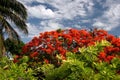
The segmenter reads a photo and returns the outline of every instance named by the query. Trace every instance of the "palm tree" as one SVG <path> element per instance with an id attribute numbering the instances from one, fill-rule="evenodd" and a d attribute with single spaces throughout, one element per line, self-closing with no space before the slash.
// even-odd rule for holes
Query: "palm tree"
<path id="1" fill-rule="evenodd" d="M 17 29 L 23 32 L 23 33 L 28 34 L 27 26 L 25 22 L 27 19 L 27 13 L 26 9 L 23 4 L 22 4 L 16 0 L 0 0 L 0 57 L 2 57 L 4 55 L 5 51 L 5 46 L 4 44 L 5 36 L 7 36 L 11 39 L 15 39 L 20 40 L 20 38 L 18 34 L 15 29 L 15 28 L 19 28 Z M 16 24 L 15 25 L 13 28 L 12 24 Z"/>

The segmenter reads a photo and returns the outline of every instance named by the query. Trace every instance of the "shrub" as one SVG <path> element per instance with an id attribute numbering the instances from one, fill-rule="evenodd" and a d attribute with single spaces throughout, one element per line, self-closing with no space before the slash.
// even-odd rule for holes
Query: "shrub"
<path id="1" fill-rule="evenodd" d="M 104 48 L 105 49 L 101 51 L 99 55 L 100 61 L 107 61 L 112 60 L 115 56 L 119 56 L 120 48 L 120 38 L 116 38 L 116 37 L 107 33 L 107 31 L 103 30 L 94 29 L 93 31 L 82 30 L 70 29 L 62 30 L 58 29 L 60 30 L 53 31 L 41 33 L 40 32 L 40 36 L 36 37 L 35 37 L 28 43 L 22 48 L 22 51 L 21 56 L 25 55 L 29 56 L 30 60 L 34 62 L 41 62 L 51 63 L 57 66 L 59 66 L 60 63 L 61 65 L 61 60 L 58 59 L 60 58 L 58 57 L 62 58 L 62 60 L 65 60 L 66 58 L 66 52 L 71 52 L 75 53 L 78 52 L 78 48 L 85 47 L 89 47 L 87 46 L 93 45 L 96 43 L 94 42 L 99 42 L 103 40 L 105 40 L 112 44 L 111 45 Z M 58 56 L 59 54 L 59 57 Z"/>
<path id="2" fill-rule="evenodd" d="M 120 62 L 119 64 L 120 58 L 120 38 L 118 38 L 112 35 L 107 33 L 105 30 L 101 30 L 95 29 L 93 31 L 81 30 L 72 29 L 69 29 L 65 30 L 59 30 L 41 33 L 40 32 L 40 36 L 34 38 L 22 48 L 22 52 L 19 56 L 17 55 L 14 60 L 14 62 L 20 62 L 19 58 L 22 58 L 22 56 L 27 55 L 29 58 L 28 64 L 34 71 L 34 77 L 35 75 L 38 79 L 53 80 L 74 80 L 78 79 L 83 80 L 114 80 L 112 79 L 116 80 L 120 79 L 119 75 L 120 73 Z"/>
<path id="3" fill-rule="evenodd" d="M 53 66 L 55 65 L 50 64 L 46 64 L 42 66 L 41 66 L 39 70 L 41 70 L 41 71 L 44 75 L 43 79 L 48 80 L 119 80 L 120 78 L 119 72 L 120 68 L 120 58 L 118 57 L 116 57 L 109 61 L 109 63 L 104 61 L 102 61 L 98 62 L 99 59 L 98 54 L 99 56 L 99 52 L 101 52 L 104 48 L 105 47 L 109 46 L 111 44 L 107 41 L 103 41 L 99 43 L 94 44 L 96 45 L 85 47 L 83 47 L 78 50 L 81 52 L 77 53 L 67 52 L 66 60 L 63 60 L 61 66 L 57 68 L 55 67 Z"/>
<path id="4" fill-rule="evenodd" d="M 9 52 L 14 55 L 14 54 L 19 55 L 22 51 L 22 47 L 24 46 L 24 42 L 15 40 L 14 39 L 12 40 L 8 38 L 5 40 L 6 51 Z"/>
<path id="5" fill-rule="evenodd" d="M 20 64 L 16 64 L 9 60 L 5 57 L 4 56 L 0 62 L 0 79 L 3 80 L 36 80 L 36 79 L 33 75 L 33 71 L 30 67 L 29 69 L 28 66 L 25 62 L 23 62 Z"/>

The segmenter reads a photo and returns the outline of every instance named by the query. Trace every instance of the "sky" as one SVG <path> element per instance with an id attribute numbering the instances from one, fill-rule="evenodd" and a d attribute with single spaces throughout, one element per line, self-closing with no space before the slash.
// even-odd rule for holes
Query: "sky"
<path id="1" fill-rule="evenodd" d="M 27 43 L 28 42 L 35 36 L 38 36 L 40 32 L 51 31 L 51 30 L 64 29 L 72 28 L 79 29 L 89 29 L 98 28 L 107 30 L 110 34 L 112 34 L 116 36 L 120 36 L 120 0 L 17 0 L 20 2 L 24 4 L 27 9 L 28 14 L 28 18 L 26 23 L 28 27 L 29 35 L 27 36 L 23 35 L 20 31 L 19 33 L 23 41 Z"/>

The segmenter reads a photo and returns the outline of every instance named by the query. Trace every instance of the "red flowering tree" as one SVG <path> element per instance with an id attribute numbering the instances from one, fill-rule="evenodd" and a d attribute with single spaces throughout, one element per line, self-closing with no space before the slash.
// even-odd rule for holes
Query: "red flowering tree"
<path id="1" fill-rule="evenodd" d="M 99 53 L 99 56 L 98 56 L 101 61 L 108 61 L 112 60 L 116 55 L 117 57 L 120 51 L 120 38 L 116 38 L 116 37 L 107 33 L 107 31 L 103 30 L 94 29 L 93 31 L 82 30 L 72 29 L 60 30 L 59 28 L 59 30 L 47 32 L 41 33 L 40 34 L 38 37 L 35 37 L 28 43 L 22 48 L 22 52 L 21 55 L 27 55 L 31 58 L 30 60 L 39 62 L 39 61 L 43 62 L 44 61 L 47 63 L 52 63 L 54 64 L 59 63 L 57 55 L 58 57 L 58 55 L 63 59 L 67 58 L 66 57 L 66 53 L 67 51 L 71 51 L 71 52 L 75 53 L 79 50 L 77 49 L 84 46 L 85 47 L 92 45 L 97 41 L 105 40 L 109 41 L 112 45 L 113 46 L 105 47 L 103 51 Z"/>

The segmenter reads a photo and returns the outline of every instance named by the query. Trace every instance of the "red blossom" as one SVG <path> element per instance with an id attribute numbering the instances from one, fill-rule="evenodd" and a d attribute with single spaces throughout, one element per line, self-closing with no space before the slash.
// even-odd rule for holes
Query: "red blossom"
<path id="1" fill-rule="evenodd" d="M 110 55 L 105 58 L 109 61 L 110 61 L 116 56 L 112 56 Z"/>
<path id="2" fill-rule="evenodd" d="M 101 59 L 105 59 L 106 57 L 106 53 L 104 52 L 100 52 L 98 57 Z"/>
<path id="3" fill-rule="evenodd" d="M 49 54 L 53 53 L 52 52 L 52 50 L 48 48 L 49 49 L 45 49 L 45 51 Z"/>
<path id="4" fill-rule="evenodd" d="M 14 57 L 14 58 L 13 62 L 16 63 L 20 61 L 18 59 L 21 57 L 17 55 Z"/>
<path id="5" fill-rule="evenodd" d="M 13 62 L 16 63 L 20 61 L 18 59 L 14 59 Z"/>
<path id="6" fill-rule="evenodd" d="M 92 42 L 92 41 L 88 43 L 88 46 L 95 45 L 95 42 Z"/>
<path id="7" fill-rule="evenodd" d="M 44 61 L 47 65 L 49 62 L 49 60 L 45 59 L 44 60 Z"/>
<path id="8" fill-rule="evenodd" d="M 84 47 L 82 46 L 86 47 L 92 45 L 94 45 L 96 41 L 106 40 L 110 42 L 113 45 L 111 46 L 105 47 L 103 51 L 99 53 L 98 58 L 101 60 L 105 61 L 106 59 L 106 61 L 109 60 L 107 61 L 114 59 L 110 56 L 117 55 L 119 53 L 120 49 L 120 38 L 116 38 L 116 37 L 107 33 L 107 31 L 103 30 L 94 29 L 93 31 L 82 30 L 72 29 L 68 29 L 66 30 L 62 30 L 52 31 L 48 32 L 40 33 L 39 37 L 35 37 L 28 43 L 22 48 L 22 52 L 21 55 L 28 55 L 29 53 L 29 57 L 38 57 L 38 55 L 41 59 L 42 58 L 41 60 L 43 60 L 43 58 L 46 58 L 47 60 L 47 56 L 46 55 L 52 56 L 53 58 L 53 55 L 58 54 L 60 54 L 64 59 L 66 56 L 66 52 L 69 51 L 77 52 L 79 47 Z M 48 62 L 50 62 L 53 60 L 51 59 L 52 60 Z M 42 53 L 42 57 L 41 55 Z M 55 55 L 54 57 L 56 57 Z"/>
<path id="9" fill-rule="evenodd" d="M 38 56 L 38 52 L 32 52 L 34 53 L 30 54 L 30 57 L 33 58 Z"/>

